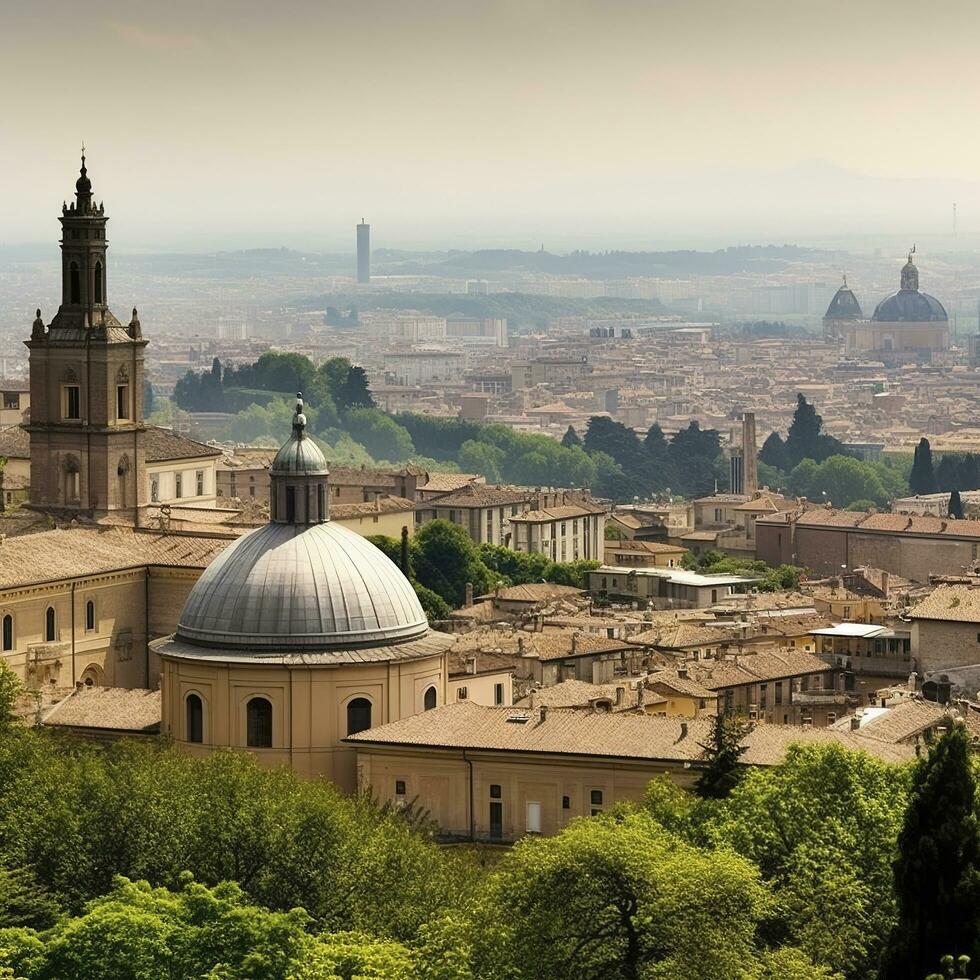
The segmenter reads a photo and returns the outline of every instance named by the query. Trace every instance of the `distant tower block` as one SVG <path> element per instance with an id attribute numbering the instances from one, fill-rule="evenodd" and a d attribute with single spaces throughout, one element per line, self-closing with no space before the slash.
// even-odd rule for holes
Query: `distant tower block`
<path id="1" fill-rule="evenodd" d="M 364 218 L 357 226 L 357 281 L 361 284 L 370 284 L 370 225 L 364 222 Z"/>
<path id="2" fill-rule="evenodd" d="M 742 435 L 742 444 L 743 492 L 748 495 L 754 494 L 758 489 L 756 426 L 755 414 L 747 411 L 743 414 Z"/>

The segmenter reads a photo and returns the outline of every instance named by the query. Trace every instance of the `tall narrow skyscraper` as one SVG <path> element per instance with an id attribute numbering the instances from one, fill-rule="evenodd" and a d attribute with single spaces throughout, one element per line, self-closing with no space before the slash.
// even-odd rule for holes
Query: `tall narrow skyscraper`
<path id="1" fill-rule="evenodd" d="M 358 283 L 366 284 L 370 282 L 370 225 L 363 220 L 357 226 L 357 279 Z"/>

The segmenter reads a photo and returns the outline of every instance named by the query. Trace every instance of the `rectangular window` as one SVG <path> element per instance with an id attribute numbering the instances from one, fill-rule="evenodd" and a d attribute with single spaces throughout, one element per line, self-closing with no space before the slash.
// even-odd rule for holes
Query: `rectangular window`
<path id="1" fill-rule="evenodd" d="M 129 418 L 129 395 L 128 397 L 129 386 L 125 384 L 116 386 L 116 415 L 118 420 L 125 420 Z"/>
<path id="2" fill-rule="evenodd" d="M 81 418 L 80 413 L 80 386 L 76 385 L 66 385 L 63 389 L 63 406 L 62 404 L 63 417 L 68 420 L 78 420 Z"/>
<path id="3" fill-rule="evenodd" d="M 196 470 L 196 496 L 203 496 L 205 492 L 205 474 L 203 470 Z"/>
<path id="4" fill-rule="evenodd" d="M 395 780 L 395 795 L 398 796 L 404 797 L 406 793 L 406 782 L 403 780 Z"/>
<path id="5" fill-rule="evenodd" d="M 488 510 L 486 516 L 486 539 L 488 543 L 492 543 L 493 523 L 493 510 Z"/>
<path id="6" fill-rule="evenodd" d="M 499 706 L 504 704 L 504 686 L 501 682 L 494 685 L 494 704 Z"/>
<path id="7" fill-rule="evenodd" d="M 462 686 L 457 689 L 457 700 L 460 701 L 466 700 L 468 695 L 467 686 Z"/>
<path id="8" fill-rule="evenodd" d="M 562 796 L 562 810 L 570 810 L 571 806 L 570 796 Z"/>
<path id="9" fill-rule="evenodd" d="M 294 487 L 287 486 L 285 491 L 286 513 L 286 519 L 287 523 L 294 523 L 296 518 L 296 496 Z"/>
<path id="10" fill-rule="evenodd" d="M 151 502 L 159 502 L 159 477 L 155 476 L 150 479 L 150 494 Z"/>
<path id="11" fill-rule="evenodd" d="M 593 790 L 590 792 L 591 814 L 592 816 L 596 816 L 602 812 L 603 800 L 603 792 L 600 790 Z"/>
<path id="12" fill-rule="evenodd" d="M 502 787 L 498 784 L 491 784 L 489 788 L 489 794 L 492 799 L 498 799 L 502 798 Z"/>
<path id="13" fill-rule="evenodd" d="M 541 833 L 541 804 L 538 802 L 532 802 L 528 801 L 526 805 L 526 831 L 529 833 Z"/>
<path id="14" fill-rule="evenodd" d="M 774 693 L 774 703 L 778 705 L 782 704 L 783 690 L 783 683 L 781 681 L 775 682 Z"/>
<path id="15" fill-rule="evenodd" d="M 179 499 L 183 496 L 182 475 L 180 472 L 175 475 L 175 498 Z"/>
<path id="16" fill-rule="evenodd" d="M 767 698 L 768 684 L 760 684 L 759 689 L 759 701 L 760 709 L 764 711 L 767 706 Z"/>
<path id="17" fill-rule="evenodd" d="M 4 409 L 19 409 L 20 405 L 20 397 L 18 393 L 4 393 Z"/>

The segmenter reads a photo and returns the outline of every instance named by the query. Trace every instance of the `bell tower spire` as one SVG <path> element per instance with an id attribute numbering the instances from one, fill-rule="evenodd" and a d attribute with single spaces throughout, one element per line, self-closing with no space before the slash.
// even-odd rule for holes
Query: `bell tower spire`
<path id="1" fill-rule="evenodd" d="M 123 326 L 108 309 L 106 290 L 106 217 L 103 206 L 94 199 L 83 144 L 74 201 L 63 205 L 61 216 L 62 296 L 58 311 L 46 327 L 39 309 L 26 344 L 30 352 L 31 417 L 27 427 L 31 445 L 31 506 L 63 512 L 130 512 L 135 522 L 146 497 L 145 454 L 145 424 L 143 420 L 144 341 L 135 308 L 129 326 Z"/>

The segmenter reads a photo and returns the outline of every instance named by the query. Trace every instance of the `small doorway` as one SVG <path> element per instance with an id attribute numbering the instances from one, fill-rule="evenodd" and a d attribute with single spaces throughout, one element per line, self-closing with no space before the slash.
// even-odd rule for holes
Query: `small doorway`
<path id="1" fill-rule="evenodd" d="M 503 837 L 502 814 L 502 803 L 498 801 L 491 801 L 489 805 L 489 829 L 491 841 L 501 841 Z"/>

